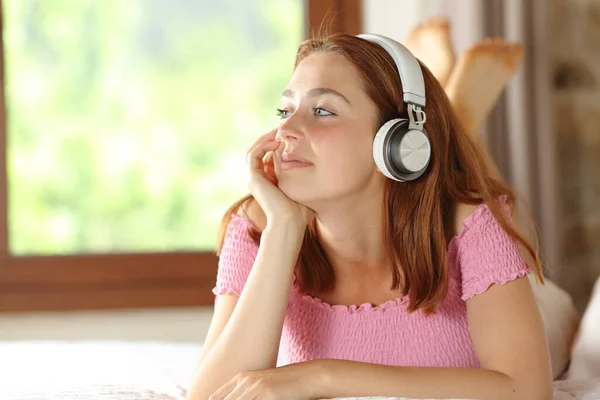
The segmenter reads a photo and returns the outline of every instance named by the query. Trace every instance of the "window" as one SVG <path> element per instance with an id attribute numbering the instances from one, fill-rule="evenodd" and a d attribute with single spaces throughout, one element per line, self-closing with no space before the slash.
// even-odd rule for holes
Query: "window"
<path id="1" fill-rule="evenodd" d="M 212 304 L 216 265 L 214 250 L 217 226 L 226 207 L 246 193 L 244 153 L 257 136 L 278 123 L 274 111 L 292 70 L 296 48 L 310 27 L 317 27 L 325 16 L 337 15 L 335 29 L 358 33 L 359 1 L 235 0 L 216 2 L 189 0 L 54 0 L 2 0 L 2 45 L 4 88 L 0 140 L 0 310 L 67 309 Z"/>

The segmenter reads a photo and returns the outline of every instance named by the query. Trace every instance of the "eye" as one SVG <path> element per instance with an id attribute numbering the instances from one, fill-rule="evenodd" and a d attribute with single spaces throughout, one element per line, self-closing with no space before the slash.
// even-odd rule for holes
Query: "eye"
<path id="1" fill-rule="evenodd" d="M 312 109 L 317 116 L 321 116 L 323 117 L 336 115 L 324 109 L 319 107 L 316 107 Z M 290 115 L 290 111 L 283 109 L 276 108 L 276 115 L 283 119 Z"/>
<path id="2" fill-rule="evenodd" d="M 319 114 L 317 115 L 324 116 L 330 116 L 334 115 L 334 114 L 322 108 L 318 107 L 312 109 L 315 111 L 316 114 L 318 111 L 322 111 L 326 113 L 328 114 Z"/>
<path id="3" fill-rule="evenodd" d="M 287 114 L 289 111 L 282 109 L 277 108 L 276 111 L 276 115 L 280 117 L 281 119 L 285 118 L 288 114 Z"/>

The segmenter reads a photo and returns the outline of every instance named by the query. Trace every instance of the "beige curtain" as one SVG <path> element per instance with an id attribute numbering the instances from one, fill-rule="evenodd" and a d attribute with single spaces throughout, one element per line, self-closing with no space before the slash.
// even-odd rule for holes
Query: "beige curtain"
<path id="1" fill-rule="evenodd" d="M 548 56 L 546 24 L 546 2 L 542 0 L 456 0 L 444 2 L 445 12 L 453 22 L 453 35 L 459 52 L 483 37 L 502 36 L 507 40 L 521 42 L 525 47 L 524 61 L 494 109 L 482 133 L 489 149 L 503 175 L 523 198 L 530 208 L 539 233 L 541 253 L 549 269 L 548 274 L 555 280 L 560 281 L 561 246 L 560 241 L 557 149 L 554 130 L 551 125 L 550 82 L 548 67 Z M 524 210 L 520 209 L 520 214 L 524 219 Z"/>

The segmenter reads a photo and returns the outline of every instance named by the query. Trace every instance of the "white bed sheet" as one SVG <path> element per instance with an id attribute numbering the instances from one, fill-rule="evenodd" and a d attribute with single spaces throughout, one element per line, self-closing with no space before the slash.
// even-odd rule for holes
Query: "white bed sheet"
<path id="1" fill-rule="evenodd" d="M 177 384 L 187 384 L 196 361 L 200 356 L 201 345 L 160 342 L 83 341 L 79 342 L 44 341 L 0 341 L 0 399 L 16 399 L 26 395 L 33 399 L 45 393 L 55 396 L 48 398 L 127 399 L 181 398 Z M 133 397 L 136 392 L 144 392 L 139 397 Z M 169 396 L 156 397 L 158 393 Z"/>
<path id="2" fill-rule="evenodd" d="M 0 341 L 0 399 L 5 400 L 61 399 L 114 400 L 182 400 L 183 396 L 177 386 L 186 385 L 201 351 L 201 345 L 192 343 L 92 341 L 70 342 L 48 341 Z M 600 377 L 596 379 L 561 381 L 554 382 L 554 400 L 600 400 Z M 408 400 L 404 398 L 363 397 L 362 399 Z"/>

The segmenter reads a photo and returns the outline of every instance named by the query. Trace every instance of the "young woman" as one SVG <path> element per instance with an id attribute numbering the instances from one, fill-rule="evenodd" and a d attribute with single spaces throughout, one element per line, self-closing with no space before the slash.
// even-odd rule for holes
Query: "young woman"
<path id="1" fill-rule="evenodd" d="M 426 98 L 424 127 L 430 140 L 430 161 L 420 177 L 402 182 L 389 178 L 374 161 L 373 148 L 375 135 L 386 120 L 409 117 L 397 66 L 388 52 L 378 44 L 357 36 L 338 34 L 308 40 L 300 44 L 292 77 L 282 97 L 280 126 L 257 139 L 247 153 L 250 195 L 228 209 L 223 222 L 214 316 L 187 399 L 304 399 L 355 396 L 389 396 L 419 398 L 548 399 L 552 396 L 550 362 L 542 322 L 526 275 L 532 270 L 542 279 L 538 254 L 511 222 L 516 200 L 513 191 L 491 173 L 482 150 L 462 128 L 441 85 L 421 63 Z"/>

